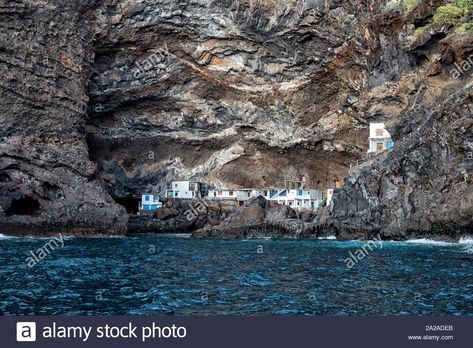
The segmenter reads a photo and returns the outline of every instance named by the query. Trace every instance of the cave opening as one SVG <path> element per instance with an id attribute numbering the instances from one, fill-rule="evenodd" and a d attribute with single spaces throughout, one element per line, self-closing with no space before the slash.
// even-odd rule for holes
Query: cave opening
<path id="1" fill-rule="evenodd" d="M 139 198 L 127 197 L 122 197 L 120 198 L 115 198 L 116 203 L 120 204 L 121 205 L 126 209 L 128 214 L 135 215 L 137 215 L 139 206 L 140 199 Z"/>
<path id="2" fill-rule="evenodd" d="M 6 214 L 7 216 L 18 215 L 29 215 L 31 216 L 38 215 L 40 210 L 40 206 L 39 202 L 35 199 L 30 197 L 25 197 L 19 199 L 13 200 L 11 206 L 7 209 Z"/>
<path id="3" fill-rule="evenodd" d="M 9 175 L 4 173 L 0 173 L 0 182 L 10 182 L 12 181 Z"/>

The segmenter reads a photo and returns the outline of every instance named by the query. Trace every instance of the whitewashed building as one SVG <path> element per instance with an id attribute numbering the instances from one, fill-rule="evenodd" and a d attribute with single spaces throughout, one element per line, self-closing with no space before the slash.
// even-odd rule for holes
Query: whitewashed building
<path id="1" fill-rule="evenodd" d="M 224 189 L 220 190 L 208 190 L 208 198 L 213 199 L 246 201 L 250 198 L 260 196 L 260 195 L 266 198 L 268 194 L 269 190 L 247 189 Z"/>
<path id="2" fill-rule="evenodd" d="M 152 212 L 162 208 L 162 202 L 160 202 L 159 197 L 158 195 L 149 194 L 145 194 L 144 196 L 143 194 L 139 205 L 139 211 L 142 212 Z"/>
<path id="3" fill-rule="evenodd" d="M 259 189 L 240 189 L 234 190 L 225 189 L 221 190 L 210 190 L 207 198 L 221 200 L 233 200 L 241 202 L 244 202 L 253 197 L 263 196 L 265 199 L 275 201 L 283 205 L 288 205 L 297 210 L 318 208 L 326 197 L 325 193 L 321 190 L 309 189 L 275 189 L 271 190 Z"/>
<path id="4" fill-rule="evenodd" d="M 186 181 L 172 181 L 170 187 L 166 192 L 166 197 L 169 198 L 192 199 L 195 198 L 202 198 L 201 190 L 202 184 L 198 182 Z"/>
<path id="5" fill-rule="evenodd" d="M 392 142 L 390 133 L 385 129 L 385 123 L 370 123 L 369 147 L 368 153 L 374 154 L 378 154 L 384 151 L 393 147 L 393 142 Z"/>
<path id="6" fill-rule="evenodd" d="M 240 201 L 245 201 L 253 197 L 263 196 L 264 198 L 268 199 L 269 190 L 253 189 L 239 189 L 241 190 L 237 190 L 237 199 Z"/>
<path id="7" fill-rule="evenodd" d="M 327 196 L 326 194 L 327 202 L 327 206 L 331 204 L 332 202 L 333 195 L 334 191 L 334 189 L 327 189 Z"/>
<path id="8" fill-rule="evenodd" d="M 209 190 L 208 193 L 208 198 L 213 199 L 232 200 L 237 200 L 237 190 L 224 189 L 222 190 Z"/>
<path id="9" fill-rule="evenodd" d="M 268 199 L 276 201 L 280 204 L 284 205 L 288 205 L 297 210 L 310 209 L 315 209 L 320 207 L 327 195 L 322 190 L 310 189 L 281 189 L 279 190 L 271 190 Z"/>

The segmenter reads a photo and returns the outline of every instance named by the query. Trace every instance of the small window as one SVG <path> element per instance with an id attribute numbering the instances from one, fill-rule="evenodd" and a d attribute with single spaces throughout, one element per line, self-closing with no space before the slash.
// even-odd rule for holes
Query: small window
<path id="1" fill-rule="evenodd" d="M 150 196 L 148 195 L 145 196 L 145 201 L 150 201 Z"/>
<path id="2" fill-rule="evenodd" d="M 233 191 L 229 191 L 229 195 L 232 196 L 233 196 L 234 192 Z"/>
<path id="3" fill-rule="evenodd" d="M 376 129 L 376 136 L 378 137 L 382 137 L 384 132 L 383 129 Z"/>
<path id="4" fill-rule="evenodd" d="M 179 196 L 179 191 L 175 191 L 175 192 L 174 196 L 177 197 Z"/>
<path id="5" fill-rule="evenodd" d="M 149 207 L 151 206 L 147 205 L 143 205 L 143 210 L 149 210 Z"/>
<path id="6" fill-rule="evenodd" d="M 178 186 L 177 182 L 174 186 L 176 189 Z"/>

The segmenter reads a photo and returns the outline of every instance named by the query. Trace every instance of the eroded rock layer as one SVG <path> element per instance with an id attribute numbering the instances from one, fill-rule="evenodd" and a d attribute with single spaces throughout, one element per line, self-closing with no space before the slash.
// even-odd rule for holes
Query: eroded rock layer
<path id="1" fill-rule="evenodd" d="M 95 164 L 89 160 L 85 131 L 88 100 L 86 89 L 89 79 L 89 68 L 93 61 L 93 45 L 94 29 L 97 23 L 95 13 L 101 10 L 97 1 L 0 1 L 0 66 L 2 78 L 0 84 L 0 233 L 30 234 L 35 233 L 48 234 L 56 232 L 79 234 L 120 234 L 126 232 L 126 221 L 125 210 L 114 202 L 108 193 Z"/>
<path id="2" fill-rule="evenodd" d="M 127 217 L 123 208 L 116 203 L 150 192 L 162 192 L 170 179 L 202 180 L 218 187 L 280 187 L 286 179 L 297 180 L 304 177 L 308 186 L 327 188 L 346 178 L 343 188 L 335 192 L 335 206 L 318 216 L 319 233 L 335 233 L 342 238 L 365 237 L 380 232 L 387 238 L 402 238 L 417 231 L 459 234 L 469 229 L 472 221 L 470 70 L 463 64 L 473 52 L 472 34 L 456 35 L 452 26 L 430 25 L 434 13 L 446 0 L 421 1 L 413 8 L 398 8 L 402 1 L 290 0 L 213 0 L 183 1 L 119 0 L 41 1 L 0 1 L 0 67 L 2 71 L 0 117 L 0 233 L 18 233 L 66 231 L 73 233 L 125 233 Z M 367 150 L 368 124 L 374 121 L 386 123 L 395 141 L 395 149 L 371 161 L 355 166 Z M 451 74 L 457 66 L 463 67 L 460 75 Z"/>
<path id="3" fill-rule="evenodd" d="M 319 218 L 319 232 L 326 234 L 335 233 L 340 239 L 365 238 L 374 238 L 379 235 L 385 239 L 405 239 L 411 237 L 425 237 L 450 240 L 455 240 L 464 235 L 471 235 L 473 231 L 473 158 L 472 152 L 473 138 L 473 120 L 472 116 L 473 84 L 469 84 L 450 96 L 425 118 L 419 120 L 419 126 L 405 138 L 399 141 L 394 149 L 354 169 L 347 178 L 343 187 L 335 193 L 333 207 L 329 207 L 330 215 Z"/>
<path id="4" fill-rule="evenodd" d="M 304 176 L 309 186 L 331 186 L 346 175 L 349 162 L 363 151 L 366 134 L 366 121 L 358 119 L 357 115 L 343 112 L 368 81 L 367 67 L 370 39 L 368 31 L 369 3 L 364 1 L 354 3 L 346 1 L 190 1 L 120 1 L 108 8 L 108 21 L 96 43 L 96 58 L 90 88 L 91 104 L 87 131 L 93 159 L 101 165 L 103 176 L 111 184 L 113 195 L 135 195 L 147 189 L 163 190 L 167 181 L 177 178 L 202 180 L 221 187 L 281 187 L 286 179 L 300 180 Z"/>

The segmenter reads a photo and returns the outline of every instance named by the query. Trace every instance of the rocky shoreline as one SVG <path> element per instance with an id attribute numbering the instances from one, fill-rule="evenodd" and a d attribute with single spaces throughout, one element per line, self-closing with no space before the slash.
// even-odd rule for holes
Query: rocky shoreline
<path id="1" fill-rule="evenodd" d="M 128 234 L 149 233 L 191 233 L 196 237 L 241 238 L 286 237 L 299 237 L 311 235 L 315 229 L 315 225 L 312 221 L 315 216 L 309 212 L 299 213 L 288 206 L 281 205 L 272 201 L 267 201 L 263 196 L 250 199 L 242 206 L 238 206 L 237 202 L 233 201 L 189 200 L 166 200 L 162 209 L 152 216 L 130 216 Z"/>
<path id="2" fill-rule="evenodd" d="M 446 230 L 441 233 L 421 232 L 408 231 L 397 236 L 393 235 L 389 236 L 378 232 L 369 234 L 361 230 L 356 233 L 344 234 L 332 229 L 327 229 L 319 221 L 324 221 L 334 207 L 321 208 L 314 211 L 298 212 L 291 208 L 266 199 L 260 196 L 249 200 L 246 204 L 239 206 L 233 201 L 207 201 L 203 204 L 203 200 L 167 200 L 162 210 L 153 216 L 130 216 L 128 234 L 167 234 L 186 233 L 198 238 L 223 238 L 227 239 L 256 238 L 323 238 L 332 237 L 341 241 L 378 239 L 400 241 L 424 239 L 443 242 L 457 242 L 462 238 L 471 238 L 473 234 L 467 230 L 460 232 L 453 230 Z M 193 207 L 202 207 L 199 211 Z"/>
<path id="3" fill-rule="evenodd" d="M 473 238 L 473 234 L 468 230 L 446 230 L 440 233 L 409 231 L 396 235 L 387 235 L 374 230 L 369 233 L 364 230 L 360 229 L 352 233 L 341 233 L 335 228 L 327 228 L 326 224 L 334 206 L 308 211 L 299 212 L 288 206 L 281 205 L 276 202 L 266 200 L 263 196 L 252 198 L 240 207 L 236 201 L 222 201 L 193 199 L 165 199 L 162 208 L 152 215 L 129 215 L 126 232 L 118 234 L 114 231 L 105 231 L 91 228 L 83 229 L 72 227 L 68 229 L 59 229 L 55 226 L 33 229 L 3 226 L 0 233 L 6 236 L 47 238 L 60 235 L 64 236 L 87 237 L 102 237 L 168 234 L 189 234 L 195 238 L 247 239 L 272 238 L 335 238 L 340 241 L 361 240 L 376 240 L 374 239 L 401 241 L 425 239 L 442 242 L 457 242 L 462 238 Z"/>

